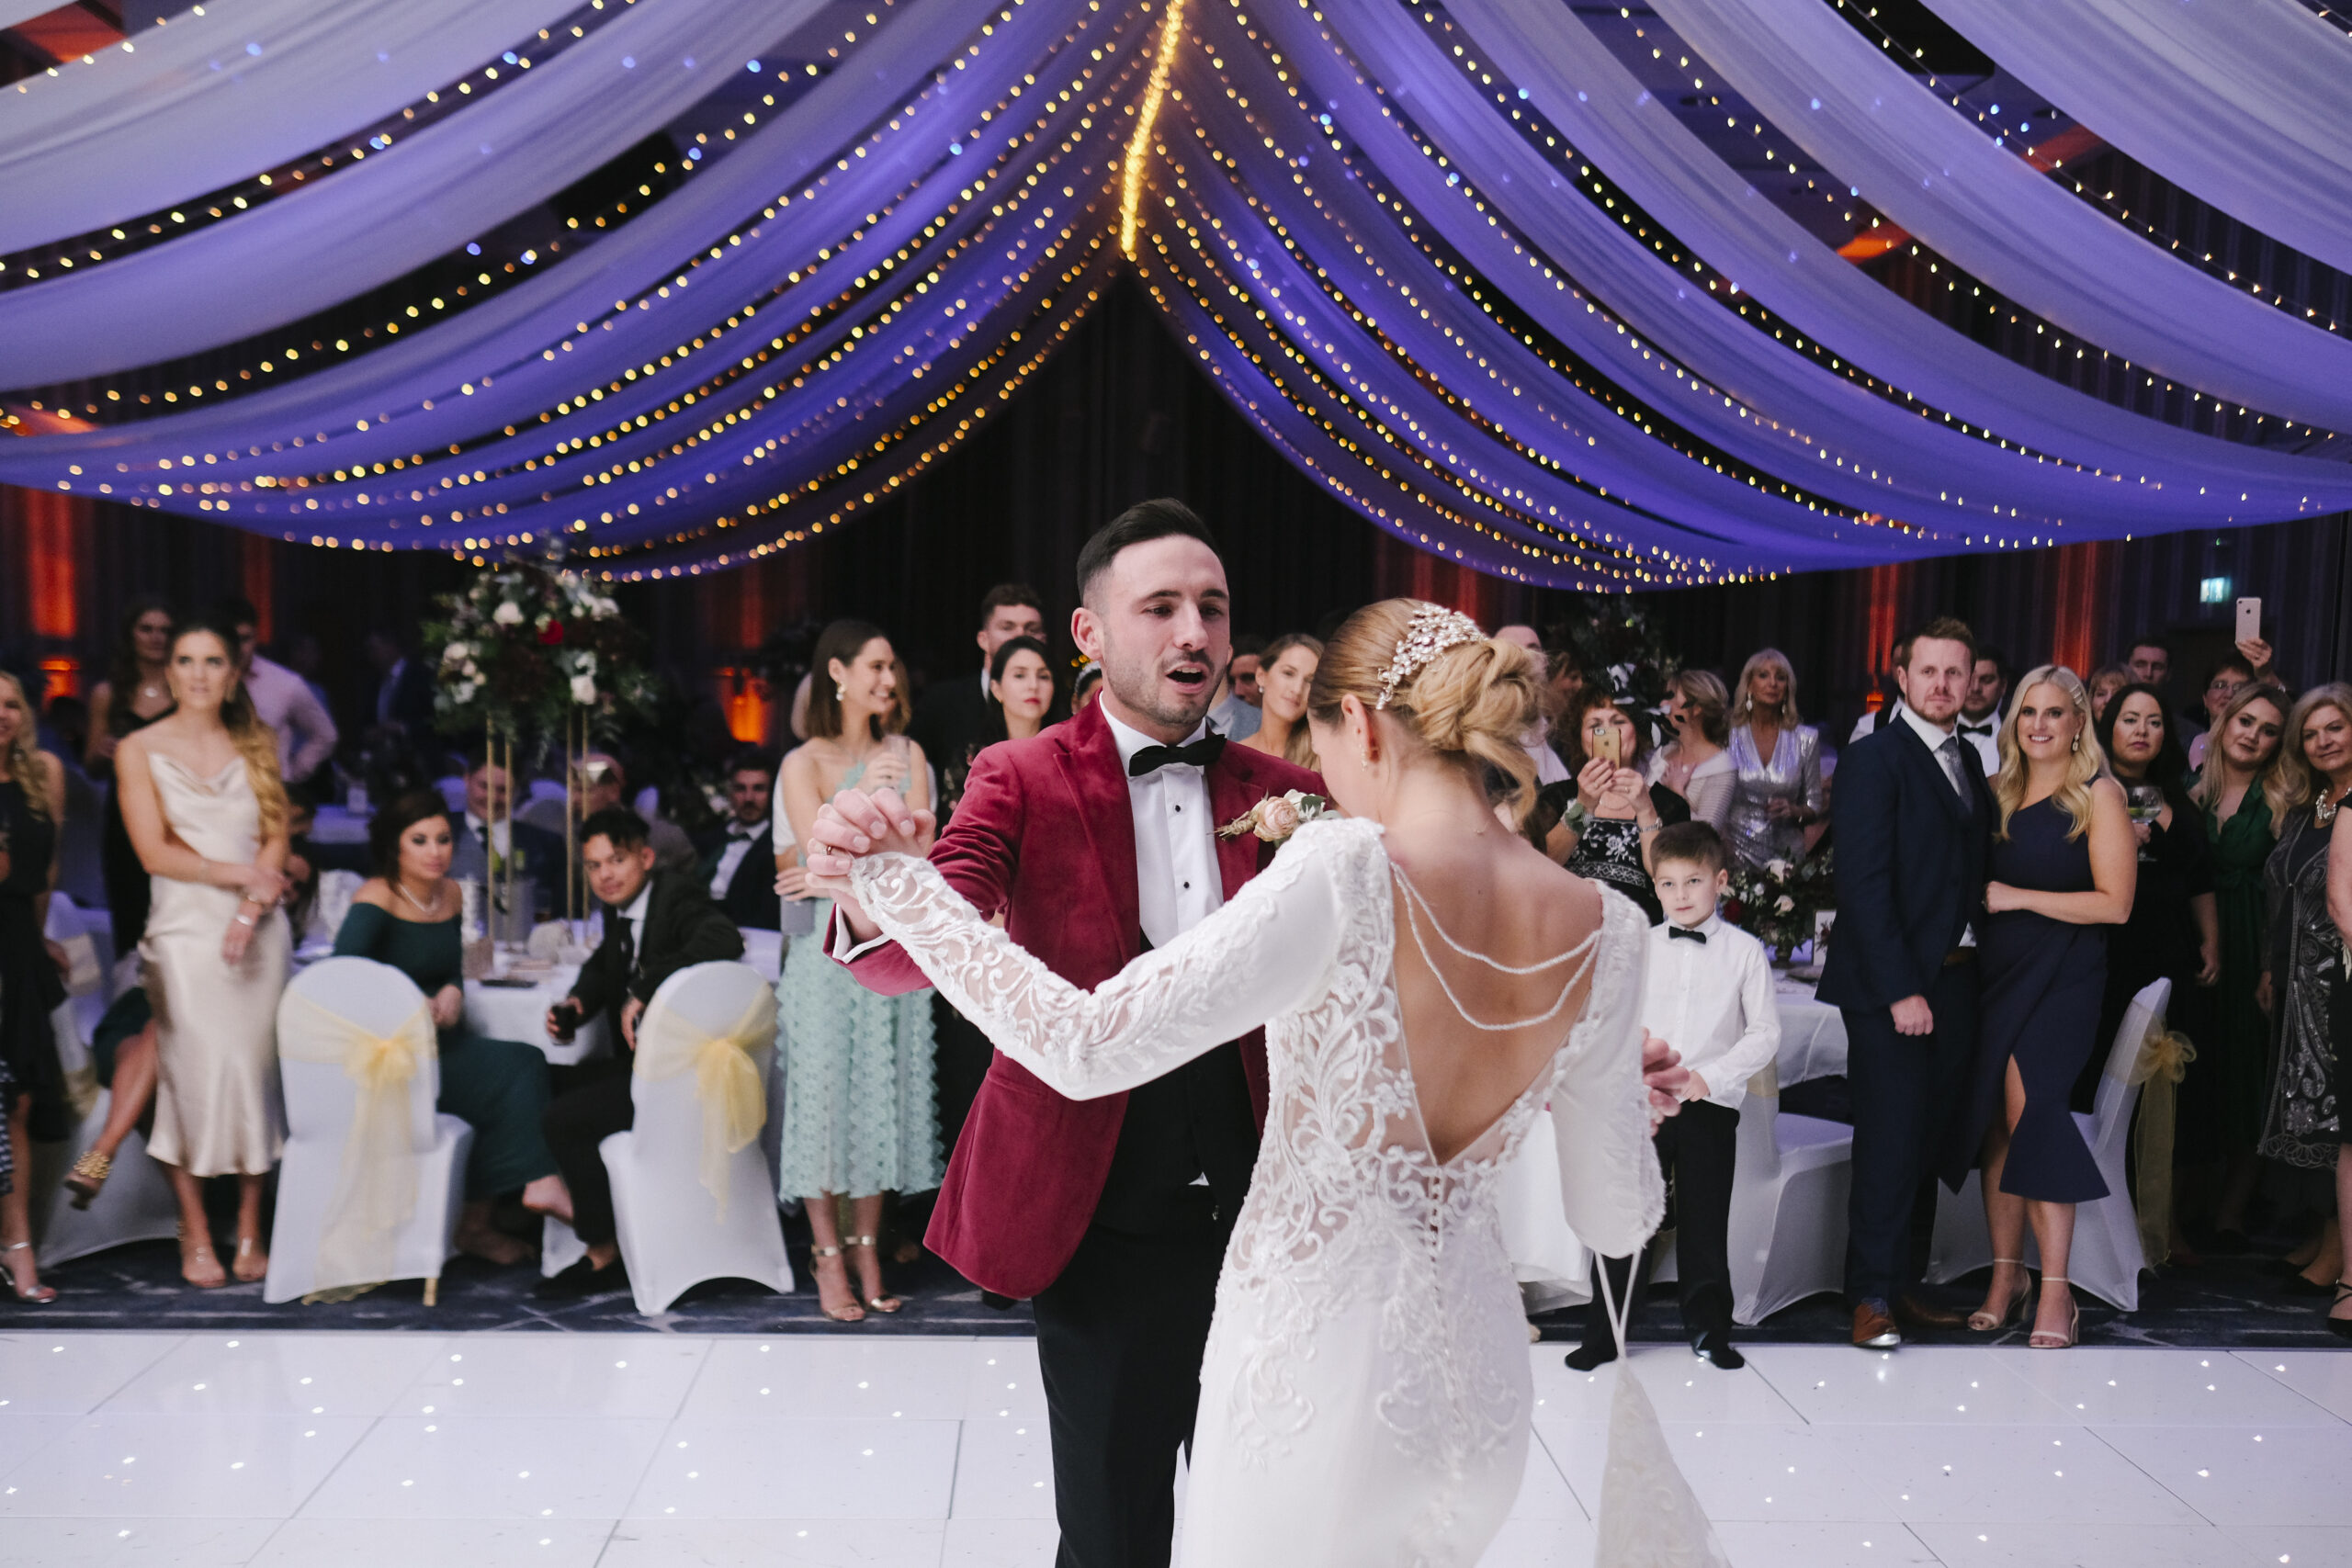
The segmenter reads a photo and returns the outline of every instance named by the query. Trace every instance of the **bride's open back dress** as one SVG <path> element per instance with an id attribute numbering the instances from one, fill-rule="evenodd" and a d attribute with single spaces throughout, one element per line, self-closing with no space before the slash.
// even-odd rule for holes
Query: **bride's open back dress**
<path id="1" fill-rule="evenodd" d="M 1498 1121 L 1442 1163 L 1424 1128 L 1396 979 L 1400 911 L 1425 954 L 1424 932 L 1448 942 L 1425 908 L 1416 927 L 1376 824 L 1328 818 L 1306 824 L 1236 897 L 1178 940 L 1138 959 L 1091 994 L 1060 978 L 985 921 L 925 862 L 893 854 L 856 862 L 852 886 L 870 915 L 998 1046 L 1063 1095 L 1086 1098 L 1128 1089 L 1262 1023 L 1267 1027 L 1272 1104 L 1263 1144 L 1224 1267 L 1204 1365 L 1182 1547 L 1187 1568 L 1446 1568 L 1475 1563 L 1505 1520 L 1522 1480 L 1530 1435 L 1532 1381 L 1525 1321 L 1495 1209 L 1495 1178 L 1546 1105 L 1557 1129 L 1566 1214 L 1578 1236 L 1609 1257 L 1636 1253 L 1658 1223 L 1664 1200 L 1643 1084 L 1639 1017 L 1647 921 L 1631 903 L 1604 890 L 1601 925 L 1574 952 L 1518 970 L 1458 951 L 1502 975 L 1554 974 L 1578 1005 L 1515 1026 L 1556 1028 L 1557 1049 Z M 1429 1024 L 1464 1030 L 1476 998 Z"/>

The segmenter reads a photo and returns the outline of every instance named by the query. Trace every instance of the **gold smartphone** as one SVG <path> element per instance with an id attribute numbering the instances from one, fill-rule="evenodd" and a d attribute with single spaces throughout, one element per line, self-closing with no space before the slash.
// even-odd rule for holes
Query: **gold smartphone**
<path id="1" fill-rule="evenodd" d="M 1589 757 L 1605 759 L 1614 766 L 1623 766 L 1621 737 L 1614 725 L 1596 725 L 1589 729 L 1587 750 Z"/>

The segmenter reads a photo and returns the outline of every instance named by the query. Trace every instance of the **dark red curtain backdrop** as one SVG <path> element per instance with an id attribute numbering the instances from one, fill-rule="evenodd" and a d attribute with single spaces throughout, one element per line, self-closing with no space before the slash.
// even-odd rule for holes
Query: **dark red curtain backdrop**
<path id="1" fill-rule="evenodd" d="M 624 589 L 623 606 L 651 632 L 659 659 L 689 691 L 718 695 L 740 733 L 755 733 L 773 711 L 736 672 L 773 628 L 809 617 L 857 615 L 889 628 L 908 660 L 925 674 L 967 668 L 976 601 L 996 581 L 1025 580 L 1046 595 L 1052 625 L 1066 629 L 1077 548 L 1091 530 L 1136 499 L 1182 496 L 1211 524 L 1226 547 L 1240 628 L 1272 636 L 1389 593 L 1412 593 L 1455 604 L 1488 623 L 1550 620 L 1566 607 L 1563 597 L 1478 577 L 1409 548 L 1329 498 L 1268 446 L 1199 373 L 1133 283 L 1122 279 L 1065 348 L 1000 418 L 896 500 L 852 526 L 746 570 Z M 2087 671 L 2143 627 L 2179 636 L 2191 674 L 2224 645 L 2235 595 L 2264 598 L 2288 677 L 2301 684 L 2352 668 L 2345 517 L 2264 527 L 1919 563 L 1645 596 L 1672 649 L 1730 675 L 1756 647 L 1777 645 L 1793 659 L 1808 716 L 1850 723 L 1899 628 L 1933 612 L 1957 612 L 2022 667 L 2055 656 Z M 450 558 L 295 547 L 181 518 L 0 487 L 0 646 L 19 668 L 49 663 L 53 683 L 85 687 L 101 674 L 113 622 L 130 595 L 153 591 L 190 604 L 238 591 L 259 604 L 275 642 L 317 638 L 328 689 L 355 710 L 372 686 L 357 645 L 370 626 L 412 632 L 436 593 L 464 576 Z M 2200 604 L 2200 581 L 2229 578 L 2222 602 Z"/>

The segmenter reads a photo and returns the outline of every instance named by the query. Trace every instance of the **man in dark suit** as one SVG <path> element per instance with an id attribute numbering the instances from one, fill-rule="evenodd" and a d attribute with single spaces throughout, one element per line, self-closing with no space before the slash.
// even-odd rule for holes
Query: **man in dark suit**
<path id="1" fill-rule="evenodd" d="M 521 820 L 499 821 L 508 808 L 513 783 L 506 769 L 491 761 L 486 754 L 477 751 L 468 757 L 465 809 L 456 827 L 449 876 L 459 880 L 475 879 L 488 886 L 494 873 L 503 873 L 508 854 L 516 854 L 515 875 L 532 879 L 543 888 L 553 888 L 560 897 L 565 872 L 564 842 L 561 836 Z"/>
<path id="2" fill-rule="evenodd" d="M 759 750 L 746 750 L 734 759 L 729 772 L 729 818 L 695 840 L 702 872 L 710 896 L 738 927 L 775 931 L 781 929 L 781 900 L 775 887 L 776 867 L 772 828 L 775 780 L 774 763 Z"/>
<path id="3" fill-rule="evenodd" d="M 1959 1103 L 1977 1031 L 1976 934 L 1982 930 L 1987 855 L 1997 810 L 1976 755 L 1954 731 L 1975 663 L 1974 638 L 1966 625 L 1947 616 L 1931 621 L 1897 647 L 1895 678 L 1903 698 L 1898 716 L 1845 750 L 1832 795 L 1837 850 L 1838 918 L 1817 996 L 1841 1010 L 1848 1033 L 1854 1129 L 1846 1279 L 1855 1346 L 1882 1348 L 1901 1343 L 1901 1327 L 1958 1327 L 1965 1319 L 1917 1298 L 1912 1255 L 1915 1208 Z"/>
<path id="4" fill-rule="evenodd" d="M 1248 1185 L 1268 1100 L 1263 1033 L 1252 1032 L 1129 1093 L 1070 1101 L 1000 1054 L 994 1056 L 953 1154 L 926 1237 L 929 1247 L 996 1299 L 1033 1297 L 1050 1421 L 1062 1568 L 1164 1568 L 1170 1558 L 1176 1454 L 1193 1431 L 1200 1367 L 1224 1247 Z M 1316 774 L 1206 733 L 1206 716 L 1230 653 L 1226 570 L 1204 525 L 1178 502 L 1151 501 L 1131 509 L 1097 534 L 1080 555 L 1075 641 L 1106 670 L 1104 694 L 1067 723 L 987 749 L 975 764 L 957 812 L 930 857 L 953 886 L 1047 966 L 1082 987 L 1102 984 L 1148 944 L 1165 944 L 1231 897 L 1273 857 L 1271 846 L 1214 832 L 1268 795 L 1323 789 Z M 844 907 L 831 945 L 869 989 L 894 995 L 929 984 L 910 957 Z M 804 833 L 835 852 L 858 848 L 849 813 L 906 810 L 896 795 L 844 792 Z"/>
<path id="5" fill-rule="evenodd" d="M 922 748 L 925 757 L 944 775 L 950 769 L 961 773 L 974 751 L 1004 738 L 1001 720 L 989 692 L 988 670 L 999 647 L 1017 637 L 1046 637 L 1041 595 L 1023 583 L 1001 583 L 991 589 L 982 601 L 976 640 L 980 653 L 977 672 L 946 675 L 933 681 L 923 692 L 907 732 Z"/>
<path id="6" fill-rule="evenodd" d="M 739 931 L 713 904 L 694 874 L 657 870 L 646 823 L 633 813 L 617 807 L 596 812 L 582 826 L 583 859 L 591 889 L 604 905 L 604 940 L 582 967 L 569 998 L 548 1011 L 548 1033 L 567 1043 L 589 1017 L 611 1015 L 617 1044 L 612 1056 L 553 1069 L 555 1094 L 543 1114 L 543 1127 L 567 1190 L 569 1213 L 552 1205 L 548 1211 L 570 1223 L 588 1248 L 585 1258 L 537 1287 L 542 1297 L 575 1297 L 628 1288 L 626 1270 L 619 1263 L 609 1180 L 598 1147 L 605 1137 L 633 1126 L 631 1081 L 638 1020 L 657 988 L 676 971 L 696 964 L 739 958 L 744 951 Z"/>

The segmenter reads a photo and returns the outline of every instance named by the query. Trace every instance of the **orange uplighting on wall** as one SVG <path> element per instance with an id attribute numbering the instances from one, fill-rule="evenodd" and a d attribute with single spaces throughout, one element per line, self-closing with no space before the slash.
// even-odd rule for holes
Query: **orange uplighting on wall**
<path id="1" fill-rule="evenodd" d="M 272 541 L 256 535 L 242 535 L 242 583 L 243 595 L 256 610 L 258 636 L 265 644 L 274 639 L 274 560 Z"/>
<path id="2" fill-rule="evenodd" d="M 2100 613 L 2106 596 L 2099 592 L 2115 549 L 2112 541 L 2061 547 L 2055 553 L 2057 571 L 2053 598 L 2057 615 L 2052 639 L 2052 660 L 2088 676 L 2101 636 Z"/>
<path id="3" fill-rule="evenodd" d="M 1875 675 L 1884 674 L 1891 670 L 1893 645 L 1896 637 L 1904 567 L 1895 563 L 1867 569 L 1867 626 L 1864 649 L 1869 670 Z"/>
<path id="4" fill-rule="evenodd" d="M 729 733 L 736 741 L 749 745 L 763 744 L 766 739 L 773 716 L 774 698 L 767 682 L 742 667 L 722 667 L 718 672 L 721 692 L 721 698 Z"/>
<path id="5" fill-rule="evenodd" d="M 75 497 L 46 491 L 26 491 L 23 499 L 32 632 L 40 637 L 71 641 L 79 635 L 76 525 L 85 518 L 89 506 Z"/>
<path id="6" fill-rule="evenodd" d="M 61 696 L 80 697 L 81 694 L 81 661 L 73 656 L 51 656 L 39 661 L 44 686 L 40 700 L 44 705 L 52 699 Z"/>

